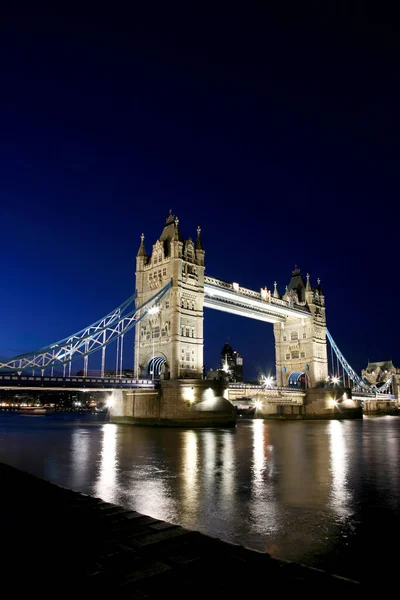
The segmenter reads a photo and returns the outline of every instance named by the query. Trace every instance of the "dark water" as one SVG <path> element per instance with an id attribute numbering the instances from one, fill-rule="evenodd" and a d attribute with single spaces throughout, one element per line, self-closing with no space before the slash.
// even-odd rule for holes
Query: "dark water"
<path id="1" fill-rule="evenodd" d="M 400 417 L 365 418 L 361 421 L 269 422 L 261 420 L 240 421 L 234 430 L 212 429 L 195 430 L 123 426 L 59 416 L 21 416 L 0 414 L 0 460 L 66 487 L 100 497 L 149 515 L 281 557 L 361 580 L 376 579 L 394 573 L 397 568 L 397 549 L 400 519 Z"/>

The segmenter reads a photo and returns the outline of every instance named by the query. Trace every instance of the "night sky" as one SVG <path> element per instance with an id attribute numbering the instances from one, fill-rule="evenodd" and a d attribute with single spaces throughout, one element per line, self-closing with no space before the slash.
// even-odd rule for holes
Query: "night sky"
<path id="1" fill-rule="evenodd" d="M 326 300 L 328 329 L 357 373 L 370 361 L 391 359 L 400 368 L 398 305 L 400 296 L 400 277 L 398 271 L 399 181 L 400 34 L 398 16 L 366 8 L 361 2 L 279 3 L 281 9 L 261 8 L 261 3 L 243 3 L 238 11 L 228 4 L 149 2 L 146 10 L 133 4 L 130 12 L 52 15 L 2 13 L 0 21 L 1 78 L 0 83 L 0 185 L 2 266 L 0 356 L 9 357 L 55 341 L 97 320 L 133 293 L 136 255 L 143 231 L 147 252 L 161 233 L 170 209 L 178 216 L 183 237 L 194 237 L 199 224 L 205 250 L 206 274 L 257 290 L 276 282 L 282 295 L 296 263 L 304 275 L 309 271 L 313 287 L 319 276 Z M 243 355 L 246 380 L 274 367 L 273 325 L 205 309 L 205 366 L 215 368 L 226 339 Z M 132 350 L 125 355 L 125 368 L 133 366 Z"/>

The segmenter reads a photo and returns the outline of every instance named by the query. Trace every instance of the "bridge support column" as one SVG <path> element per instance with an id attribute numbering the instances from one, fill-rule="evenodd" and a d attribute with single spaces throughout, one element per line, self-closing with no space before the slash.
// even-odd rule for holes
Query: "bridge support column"
<path id="1" fill-rule="evenodd" d="M 171 279 L 173 286 L 157 307 L 143 318 L 135 330 L 135 376 L 139 378 L 153 375 L 149 372 L 152 359 L 157 358 L 157 367 L 156 378 L 171 380 L 184 378 L 201 379 L 203 374 L 203 317 L 204 295 L 204 251 L 200 237 L 200 227 L 197 231 L 197 238 L 194 243 L 191 238 L 184 240 L 180 232 L 178 218 L 170 214 L 160 237 L 153 246 L 149 257 L 145 251 L 143 234 L 136 260 L 136 307 L 140 306 L 149 299 Z"/>
<path id="2" fill-rule="evenodd" d="M 276 386 L 288 386 L 290 375 L 294 373 L 305 376 L 301 379 L 305 388 L 314 387 L 326 380 L 328 373 L 328 367 L 326 333 L 326 318 L 325 299 L 318 281 L 318 287 L 313 289 L 310 284 L 308 275 L 306 283 L 300 274 L 300 270 L 296 268 L 293 272 L 291 281 L 283 298 L 293 304 L 308 308 L 311 314 L 311 318 L 293 317 L 288 317 L 285 323 L 275 323 L 274 328 L 276 363 Z"/>

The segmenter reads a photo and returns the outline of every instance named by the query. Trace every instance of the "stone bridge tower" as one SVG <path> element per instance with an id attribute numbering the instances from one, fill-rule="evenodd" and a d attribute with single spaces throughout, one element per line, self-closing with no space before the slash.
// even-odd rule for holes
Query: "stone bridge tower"
<path id="1" fill-rule="evenodd" d="M 300 378 L 304 386 L 315 387 L 320 382 L 325 380 L 328 375 L 328 362 L 327 357 L 325 299 L 318 278 L 318 285 L 314 290 L 311 286 L 308 273 L 306 283 L 297 266 L 292 273 L 292 277 L 283 297 L 294 307 L 307 307 L 311 314 L 311 318 L 288 318 L 285 323 L 274 323 L 276 362 L 276 380 L 277 386 L 293 385 L 296 378 Z M 275 284 L 274 296 L 279 297 Z"/>
<path id="2" fill-rule="evenodd" d="M 136 259 L 136 307 L 140 306 L 172 279 L 172 287 L 161 300 L 158 306 L 158 311 L 143 318 L 135 329 L 135 377 L 152 376 L 160 377 L 166 379 L 203 378 L 203 315 L 204 293 L 204 251 L 200 237 L 200 230 L 198 226 L 196 243 L 190 237 L 185 241 L 180 232 L 178 218 L 170 213 L 160 237 L 153 245 L 151 255 L 146 254 L 143 233 Z"/>

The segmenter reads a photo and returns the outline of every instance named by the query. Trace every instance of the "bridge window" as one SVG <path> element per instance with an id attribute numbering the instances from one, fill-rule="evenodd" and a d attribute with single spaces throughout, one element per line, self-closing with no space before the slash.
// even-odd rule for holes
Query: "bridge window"
<path id="1" fill-rule="evenodd" d="M 160 280 L 161 276 L 161 270 L 159 270 L 158 273 L 158 277 Z"/>
<path id="2" fill-rule="evenodd" d="M 162 260 L 162 255 L 160 254 L 159 253 L 158 258 L 158 259 L 161 264 Z"/>
<path id="3" fill-rule="evenodd" d="M 170 303 L 171 302 L 167 301 L 165 303 L 165 308 L 168 309 L 170 308 Z"/>
<path id="4" fill-rule="evenodd" d="M 166 274 L 166 268 L 164 268 L 162 272 L 162 273 L 165 278 Z"/>
<path id="5" fill-rule="evenodd" d="M 299 352 L 297 351 L 293 351 L 292 354 L 292 359 L 298 359 L 299 357 Z"/>
<path id="6" fill-rule="evenodd" d="M 181 330 L 181 335 L 184 336 L 185 334 L 185 329 L 182 325 Z"/>
<path id="7" fill-rule="evenodd" d="M 161 336 L 163 337 L 166 337 L 167 333 L 167 328 L 166 326 L 164 327 L 163 328 L 161 332 Z"/>
<path id="8" fill-rule="evenodd" d="M 146 340 L 150 340 L 150 330 L 148 327 L 146 330 Z"/>
<path id="9" fill-rule="evenodd" d="M 149 282 L 152 282 L 152 273 L 150 273 L 149 276 Z"/>
<path id="10" fill-rule="evenodd" d="M 154 264 L 157 264 L 157 256 L 154 256 Z"/>
<path id="11" fill-rule="evenodd" d="M 191 306 L 192 310 L 195 310 L 195 304 L 193 301 Z"/>
<path id="12" fill-rule="evenodd" d="M 289 360 L 290 358 L 290 353 L 286 354 L 286 359 Z"/>
<path id="13" fill-rule="evenodd" d="M 301 352 L 301 358 L 305 358 L 305 352 Z"/>
<path id="14" fill-rule="evenodd" d="M 293 341 L 298 340 L 299 336 L 298 337 L 298 332 L 296 331 L 292 331 L 291 334 L 290 338 L 292 342 Z"/>
<path id="15" fill-rule="evenodd" d="M 186 334 L 185 332 L 186 337 L 190 337 L 190 328 L 188 327 L 186 327 Z"/>
<path id="16" fill-rule="evenodd" d="M 153 339 L 155 338 L 159 338 L 160 336 L 160 328 L 159 326 L 155 326 L 153 330 L 152 335 Z"/>
<path id="17" fill-rule="evenodd" d="M 283 337 L 283 341 L 287 341 L 287 338 L 285 334 Z"/>
<path id="18" fill-rule="evenodd" d="M 193 327 L 191 330 L 191 337 L 194 338 L 195 336 L 195 330 Z"/>

